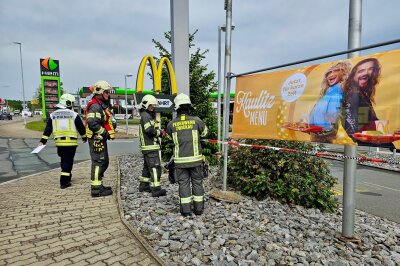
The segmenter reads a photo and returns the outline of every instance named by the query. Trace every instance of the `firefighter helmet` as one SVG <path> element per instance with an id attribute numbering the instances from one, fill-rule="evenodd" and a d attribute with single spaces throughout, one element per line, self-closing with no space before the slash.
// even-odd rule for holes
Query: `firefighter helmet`
<path id="1" fill-rule="evenodd" d="M 148 105 L 153 105 L 154 107 L 158 106 L 158 102 L 156 98 L 152 95 L 145 95 L 142 99 L 141 104 L 142 108 L 146 109 L 147 111 L 147 108 L 150 106 Z"/>
<path id="2" fill-rule="evenodd" d="M 174 100 L 175 108 L 175 110 L 177 110 L 179 109 L 181 105 L 192 105 L 191 102 L 190 97 L 188 95 L 181 93 L 177 95 Z"/>
<path id="3" fill-rule="evenodd" d="M 107 82 L 103 80 L 99 80 L 92 85 L 93 89 L 93 94 L 101 94 L 105 91 L 107 90 L 111 90 L 112 89 L 111 85 Z"/>
<path id="4" fill-rule="evenodd" d="M 57 104 L 57 107 L 62 108 L 71 108 L 73 103 L 74 101 L 75 103 L 75 97 L 72 95 L 68 93 L 64 93 L 60 98 L 59 104 Z"/>

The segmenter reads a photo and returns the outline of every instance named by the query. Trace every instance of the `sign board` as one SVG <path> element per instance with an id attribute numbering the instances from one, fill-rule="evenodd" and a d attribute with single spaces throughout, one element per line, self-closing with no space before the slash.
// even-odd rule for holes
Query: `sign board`
<path id="1" fill-rule="evenodd" d="M 56 104 L 58 103 L 61 92 L 60 83 L 59 61 L 48 57 L 44 59 L 40 59 L 41 84 L 42 94 L 42 108 L 43 112 L 42 117 L 44 118 L 48 117 L 50 113 L 56 110 Z"/>
<path id="2" fill-rule="evenodd" d="M 114 114 L 115 119 L 118 120 L 125 120 L 126 118 L 125 119 L 126 115 L 124 114 Z M 131 118 L 131 114 L 128 114 L 128 119 L 130 119 Z"/>
<path id="3" fill-rule="evenodd" d="M 400 83 L 400 50 L 391 51 L 343 60 L 279 71 L 237 77 L 236 84 L 232 138 L 295 140 L 299 141 L 342 144 L 387 147 L 400 147 Z"/>
<path id="4" fill-rule="evenodd" d="M 155 108 L 155 111 L 158 112 L 173 112 L 174 110 L 173 101 L 175 97 L 176 96 L 161 94 L 156 94 L 154 95 L 158 102 L 158 104 L 159 106 Z M 147 94 L 137 93 L 136 92 L 136 96 L 137 104 L 140 105 L 142 98 Z"/>

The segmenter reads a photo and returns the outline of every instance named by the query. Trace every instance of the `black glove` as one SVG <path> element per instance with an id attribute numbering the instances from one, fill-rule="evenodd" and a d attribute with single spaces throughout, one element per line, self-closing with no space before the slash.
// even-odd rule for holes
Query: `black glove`
<path id="1" fill-rule="evenodd" d="M 169 162 L 164 165 L 164 168 L 168 170 L 169 174 L 168 173 L 168 178 L 171 184 L 172 184 L 176 183 L 175 176 L 175 167 L 173 158 L 171 158 Z"/>
<path id="2" fill-rule="evenodd" d="M 204 155 L 203 158 L 203 165 L 202 163 L 203 177 L 204 179 L 209 177 L 209 165 L 208 161 Z"/>

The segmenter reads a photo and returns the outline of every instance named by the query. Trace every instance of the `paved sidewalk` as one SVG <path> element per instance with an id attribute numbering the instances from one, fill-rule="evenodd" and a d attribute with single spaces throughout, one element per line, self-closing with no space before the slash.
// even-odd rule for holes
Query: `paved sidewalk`
<path id="1" fill-rule="evenodd" d="M 59 189 L 59 169 L 44 172 L 0 185 L 0 265 L 141 265 L 159 265 L 158 261 L 149 253 L 131 231 L 125 227 L 120 218 L 116 192 L 112 197 L 94 198 L 90 197 L 90 161 L 74 165 L 71 187 L 63 190 Z M 105 185 L 112 184 L 115 193 L 118 179 L 116 158 L 111 158 L 110 167 L 106 172 Z"/>

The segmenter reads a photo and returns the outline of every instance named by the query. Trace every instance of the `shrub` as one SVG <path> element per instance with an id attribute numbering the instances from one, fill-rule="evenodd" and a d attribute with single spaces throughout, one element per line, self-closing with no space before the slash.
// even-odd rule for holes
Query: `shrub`
<path id="1" fill-rule="evenodd" d="M 228 163 L 228 182 L 236 188 L 246 195 L 253 196 L 258 199 L 262 199 L 268 197 L 279 200 L 284 203 L 300 205 L 309 208 L 317 208 L 323 211 L 334 211 L 337 207 L 337 202 L 334 196 L 333 187 L 336 183 L 336 179 L 331 176 L 327 165 L 323 159 L 318 157 L 306 155 L 304 153 L 277 151 L 270 149 L 266 149 L 243 147 L 230 147 L 230 157 Z M 308 143 L 272 140 L 245 140 L 244 143 L 263 145 L 278 147 L 285 147 L 305 151 L 309 151 L 313 149 L 312 145 Z"/>

